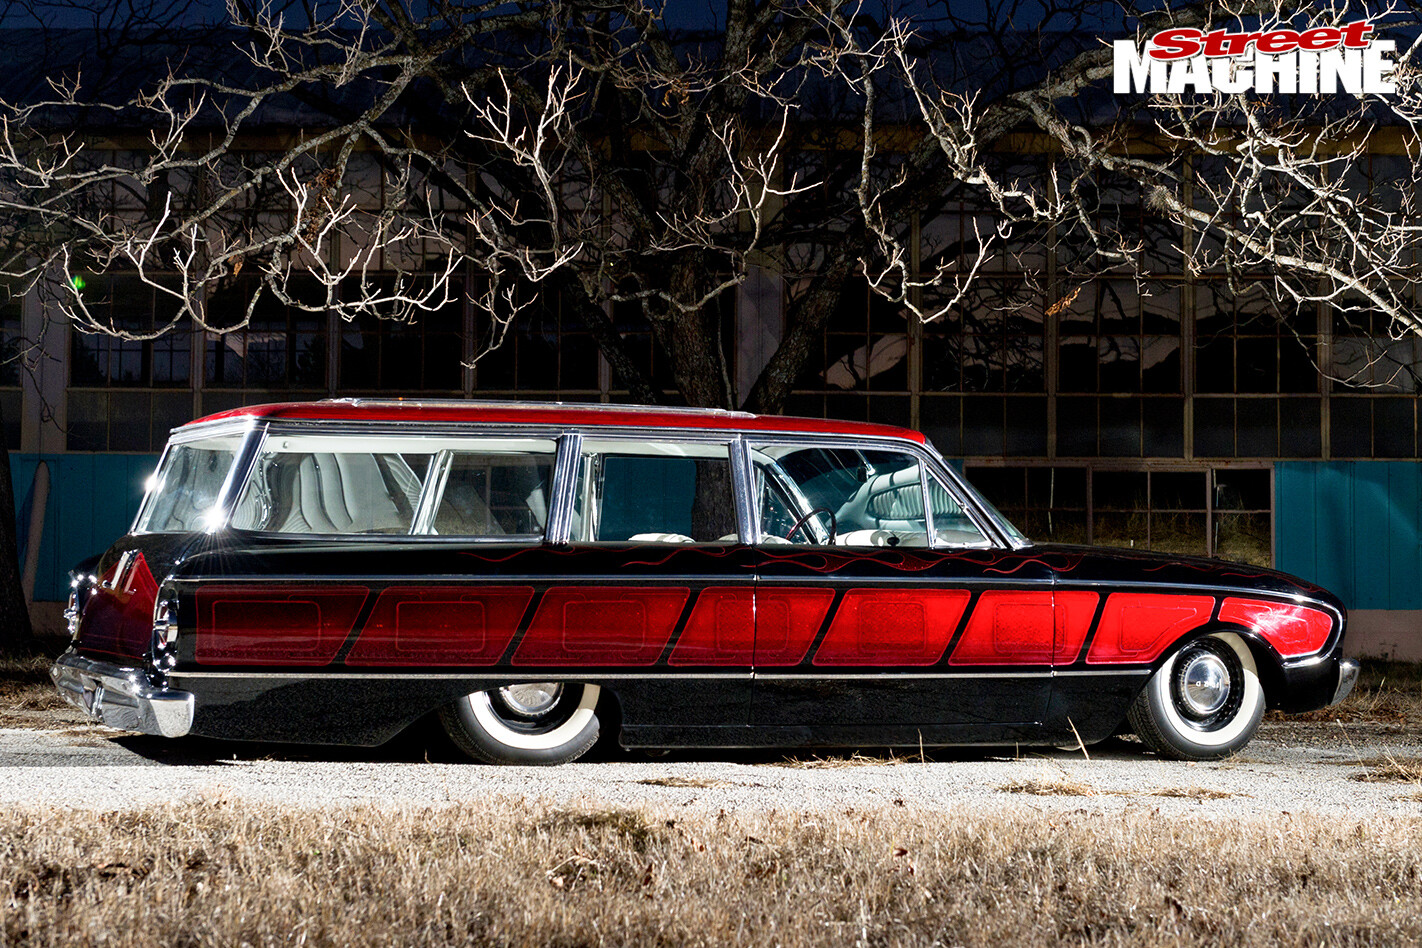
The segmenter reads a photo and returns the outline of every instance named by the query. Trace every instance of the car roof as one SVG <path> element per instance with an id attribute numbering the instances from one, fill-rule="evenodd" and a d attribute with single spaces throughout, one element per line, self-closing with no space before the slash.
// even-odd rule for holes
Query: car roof
<path id="1" fill-rule="evenodd" d="M 728 410 L 592 403 L 487 401 L 450 399 L 442 400 L 341 398 L 309 402 L 291 402 L 246 406 L 197 419 L 174 431 L 216 422 L 246 418 L 267 420 L 431 423 L 448 422 L 539 425 L 661 428 L 688 430 L 730 430 L 756 432 L 832 434 L 855 437 L 895 437 L 925 443 L 923 434 L 902 427 L 860 422 L 755 414 Z"/>

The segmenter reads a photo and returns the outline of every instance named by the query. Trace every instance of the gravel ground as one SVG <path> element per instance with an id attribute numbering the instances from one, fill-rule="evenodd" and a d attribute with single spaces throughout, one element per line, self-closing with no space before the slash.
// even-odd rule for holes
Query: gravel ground
<path id="1" fill-rule="evenodd" d="M 778 755 L 733 753 L 674 754 L 655 759 L 613 751 L 608 760 L 552 768 L 494 767 L 455 762 L 434 743 L 372 749 L 297 747 L 147 738 L 86 724 L 59 729 L 0 729 L 0 805 L 56 805 L 105 810 L 197 799 L 236 799 L 317 807 L 333 805 L 432 806 L 483 799 L 538 800 L 561 804 L 703 811 L 824 811 L 902 806 L 940 811 L 986 807 L 1113 814 L 1130 810 L 1229 819 L 1307 812 L 1356 816 L 1422 816 L 1422 736 L 1389 725 L 1265 723 L 1255 741 L 1235 758 L 1215 763 L 1183 763 L 1156 759 L 1131 741 L 1117 740 L 1080 752 L 1013 748 L 938 753 L 926 763 L 853 753 L 790 760 Z"/>

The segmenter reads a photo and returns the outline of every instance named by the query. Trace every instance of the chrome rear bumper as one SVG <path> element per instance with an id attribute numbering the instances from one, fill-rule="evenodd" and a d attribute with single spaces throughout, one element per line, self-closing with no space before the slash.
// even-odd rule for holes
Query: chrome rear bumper
<path id="1" fill-rule="evenodd" d="M 1348 696 L 1354 688 L 1359 673 L 1360 665 L 1359 661 L 1355 659 L 1344 659 L 1339 664 L 1339 681 L 1334 695 L 1331 704 L 1336 704 Z"/>
<path id="2" fill-rule="evenodd" d="M 187 692 L 154 687 L 142 669 L 122 666 L 91 660 L 69 650 L 58 658 L 51 670 L 51 676 L 62 697 L 97 721 L 111 727 L 165 737 L 180 737 L 190 732 L 195 709 L 194 695 Z"/>

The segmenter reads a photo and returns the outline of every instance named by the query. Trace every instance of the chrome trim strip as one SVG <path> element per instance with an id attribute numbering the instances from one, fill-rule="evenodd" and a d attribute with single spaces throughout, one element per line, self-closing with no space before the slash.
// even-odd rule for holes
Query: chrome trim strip
<path id="1" fill-rule="evenodd" d="M 195 696 L 188 692 L 154 686 L 141 669 L 115 665 L 84 658 L 70 650 L 60 656 L 51 669 L 51 677 L 62 698 L 97 721 L 111 727 L 165 737 L 181 737 L 190 732 L 195 710 Z"/>
<path id="2" fill-rule="evenodd" d="M 490 666 L 473 667 L 467 672 L 425 672 L 414 666 L 406 673 L 392 672 L 229 672 L 175 671 L 170 676 L 173 681 L 180 682 L 189 679 L 243 678 L 267 680 L 300 680 L 311 679 L 334 680 L 447 680 L 480 679 L 503 681 L 536 681 L 650 679 L 732 679 L 749 681 L 753 676 L 741 666 L 728 666 L 727 672 L 713 673 L 679 673 L 663 674 L 584 672 L 553 672 L 538 670 L 521 673 Z"/>
<path id="3" fill-rule="evenodd" d="M 570 542 L 582 438 L 579 432 L 568 432 L 558 438 L 554 469 L 550 491 L 552 501 L 545 536 L 546 542 L 561 545 Z"/>
<path id="4" fill-rule="evenodd" d="M 709 408 L 590 402 L 534 401 L 501 400 L 497 399 L 427 398 L 420 399 L 343 397 L 318 400 L 315 404 L 332 405 L 349 405 L 353 407 L 465 408 L 482 409 L 504 409 L 610 411 L 629 413 L 707 415 L 722 417 L 753 418 L 754 413 L 718 408 Z"/>
<path id="5" fill-rule="evenodd" d="M 733 476 L 733 495 L 740 542 L 752 545 L 760 542 L 758 517 L 755 508 L 755 479 L 746 436 L 740 435 L 731 443 L 731 456 Z"/>
<path id="6" fill-rule="evenodd" d="M 272 680 L 338 679 L 367 680 L 405 679 L 412 680 L 456 680 L 467 679 L 551 681 L 576 680 L 644 680 L 715 679 L 780 681 L 863 680 L 882 680 L 1025 679 L 1043 679 L 1066 675 L 1100 677 L 1149 675 L 1150 669 L 1127 669 L 1096 672 L 1018 671 L 976 672 L 913 672 L 824 673 L 814 669 L 801 674 L 748 672 L 741 666 L 727 666 L 726 672 L 677 672 L 655 673 L 634 669 L 623 672 L 520 670 L 481 665 L 466 672 L 425 672 L 413 667 L 407 672 L 288 672 L 174 671 L 171 676 L 172 680 L 234 678 Z"/>
<path id="7" fill-rule="evenodd" d="M 1098 677 L 1121 676 L 1146 676 L 1152 674 L 1152 668 L 1114 669 L 1110 666 L 1100 666 L 1100 670 L 1091 669 L 1085 670 L 1053 670 L 1053 677 Z"/>

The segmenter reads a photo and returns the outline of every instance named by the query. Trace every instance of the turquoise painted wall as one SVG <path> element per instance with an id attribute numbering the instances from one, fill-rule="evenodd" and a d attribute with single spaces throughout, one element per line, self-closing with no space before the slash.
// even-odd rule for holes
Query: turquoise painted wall
<path id="1" fill-rule="evenodd" d="M 158 455 L 82 454 L 42 455 L 10 453 L 10 460 L 22 549 L 25 544 L 27 512 L 35 471 L 41 459 L 49 465 L 50 483 L 34 598 L 39 601 L 64 601 L 68 594 L 68 570 L 78 561 L 102 551 L 127 532 L 143 496 L 145 482 L 156 466 Z"/>
<path id="2" fill-rule="evenodd" d="M 1339 595 L 1350 609 L 1422 609 L 1422 464 L 1415 462 L 1342 461 L 1338 462 L 1283 462 L 1276 465 L 1275 490 L 1276 567 L 1322 585 Z"/>

